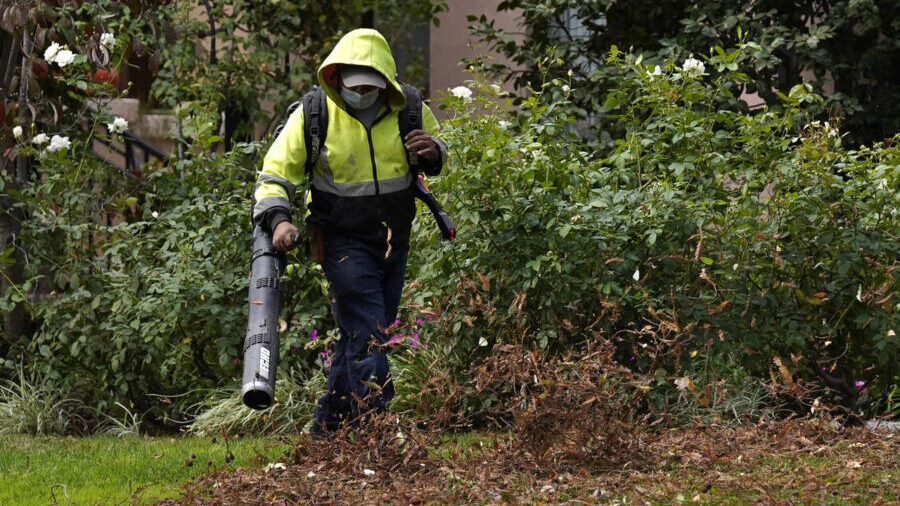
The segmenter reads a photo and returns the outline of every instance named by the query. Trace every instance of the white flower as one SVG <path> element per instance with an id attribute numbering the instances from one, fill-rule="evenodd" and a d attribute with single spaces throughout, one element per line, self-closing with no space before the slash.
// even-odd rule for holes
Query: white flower
<path id="1" fill-rule="evenodd" d="M 151 214 L 151 216 L 155 219 L 159 217 L 159 213 L 157 211 L 153 211 Z"/>
<path id="2" fill-rule="evenodd" d="M 33 137 L 32 142 L 33 143 L 39 146 L 45 144 L 50 141 L 49 137 L 45 134 L 41 133 Z"/>
<path id="3" fill-rule="evenodd" d="M 691 57 L 691 58 L 686 59 L 682 66 L 682 70 L 684 74 L 690 77 L 698 77 L 704 74 L 705 70 L 705 65 L 700 61 Z"/>
<path id="4" fill-rule="evenodd" d="M 891 329 L 887 331 L 887 336 L 890 337 L 895 337 L 896 335 L 895 331 Z"/>
<path id="5" fill-rule="evenodd" d="M 370 469 L 364 469 L 363 472 L 366 476 L 371 476 L 375 475 L 375 471 Z"/>
<path id="6" fill-rule="evenodd" d="M 636 269 L 632 277 L 635 281 L 639 281 L 640 277 L 640 273 L 639 269 Z"/>
<path id="7" fill-rule="evenodd" d="M 573 71 L 571 68 L 567 73 L 568 77 L 572 77 L 573 75 Z"/>
<path id="8" fill-rule="evenodd" d="M 566 84 L 567 85 L 563 85 L 561 88 L 563 92 L 568 93 L 570 90 L 570 86 Z"/>
<path id="9" fill-rule="evenodd" d="M 44 149 L 48 152 L 55 152 L 60 150 L 69 148 L 72 145 L 68 137 L 61 136 L 57 135 L 53 135 L 50 141 L 50 144 Z"/>
<path id="10" fill-rule="evenodd" d="M 127 130 L 128 126 L 128 121 L 121 117 L 116 117 L 112 123 L 107 123 L 108 129 L 111 134 L 122 134 Z"/>
<path id="11" fill-rule="evenodd" d="M 450 94 L 456 97 L 465 99 L 469 99 L 472 95 L 472 91 L 468 88 L 464 86 L 458 86 L 450 89 Z"/>
<path id="12" fill-rule="evenodd" d="M 23 128 L 20 126 L 15 126 L 12 131 L 13 135 L 15 139 L 19 139 L 22 137 L 23 133 Z"/>
<path id="13" fill-rule="evenodd" d="M 656 65 L 653 71 L 647 70 L 647 74 L 650 78 L 651 80 L 656 76 L 660 76 L 662 73 L 661 69 L 659 65 Z"/>
<path id="14" fill-rule="evenodd" d="M 883 190 L 887 190 L 888 186 L 888 183 L 886 178 L 882 178 L 879 183 L 878 185 L 878 189 Z"/>
<path id="15" fill-rule="evenodd" d="M 67 49 L 61 49 L 56 55 L 54 61 L 60 68 L 64 67 L 74 61 L 74 53 Z"/>
<path id="16" fill-rule="evenodd" d="M 111 33 L 103 33 L 100 38 L 100 43 L 108 49 L 113 49 L 114 45 L 115 47 L 116 40 L 115 36 Z"/>
<path id="17" fill-rule="evenodd" d="M 62 48 L 59 44 L 54 42 L 46 49 L 44 55 L 44 59 L 49 62 L 53 62 L 57 54 L 60 50 Z"/>
<path id="18" fill-rule="evenodd" d="M 686 377 L 674 379 L 674 383 L 679 391 L 684 391 L 690 388 L 691 382 L 690 378 Z"/>
<path id="19" fill-rule="evenodd" d="M 317 475 L 312 471 L 309 471 L 307 475 L 307 478 L 313 478 Z"/>

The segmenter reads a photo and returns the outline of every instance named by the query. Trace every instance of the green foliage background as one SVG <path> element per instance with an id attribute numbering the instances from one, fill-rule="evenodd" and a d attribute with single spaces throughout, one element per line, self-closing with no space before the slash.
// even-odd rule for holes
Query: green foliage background
<path id="1" fill-rule="evenodd" d="M 739 58 L 710 67 L 710 73 L 730 77 L 721 84 L 732 90 L 729 108 L 747 107 L 736 100 L 740 91 L 758 94 L 770 108 L 779 109 L 782 105 L 775 91 L 784 92 L 804 80 L 826 99 L 806 110 L 819 120 L 841 118 L 848 146 L 871 144 L 891 137 L 900 130 L 900 86 L 894 70 L 900 61 L 900 5 L 891 0 L 767 0 L 748 2 L 679 0 L 673 1 L 632 0 L 625 2 L 610 0 L 504 0 L 498 4 L 498 10 L 518 13 L 530 35 L 524 38 L 496 28 L 488 17 L 472 18 L 474 28 L 491 46 L 514 60 L 523 71 L 512 72 L 502 67 L 493 69 L 523 85 L 529 81 L 541 83 L 535 64 L 551 47 L 570 65 L 577 85 L 571 101 L 578 118 L 603 118 L 608 110 L 607 93 L 617 87 L 616 71 L 604 64 L 611 44 L 644 55 L 646 62 L 660 63 L 668 59 L 684 59 L 691 54 L 716 56 L 714 49 L 748 45 Z M 615 125 L 603 120 L 596 127 L 597 138 L 604 144 L 621 133 Z M 740 69 L 747 79 L 733 79 L 729 74 Z M 568 69 L 557 69 L 547 77 L 561 77 Z"/>

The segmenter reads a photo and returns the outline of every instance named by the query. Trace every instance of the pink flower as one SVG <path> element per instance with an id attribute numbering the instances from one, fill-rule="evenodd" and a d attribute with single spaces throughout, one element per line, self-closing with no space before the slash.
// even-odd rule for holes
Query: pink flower
<path id="1" fill-rule="evenodd" d="M 315 341 L 317 337 L 317 329 L 314 329 L 311 334 L 309 340 L 311 341 Z"/>

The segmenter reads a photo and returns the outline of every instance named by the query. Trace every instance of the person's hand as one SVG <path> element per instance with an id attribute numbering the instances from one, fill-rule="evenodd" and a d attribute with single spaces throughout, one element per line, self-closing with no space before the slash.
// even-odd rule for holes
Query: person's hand
<path id="1" fill-rule="evenodd" d="M 404 140 L 405 146 L 407 150 L 415 152 L 418 156 L 422 156 L 429 161 L 434 162 L 439 157 L 439 152 L 436 144 L 429 133 L 419 128 L 408 133 Z"/>
<path id="2" fill-rule="evenodd" d="M 283 252 L 287 252 L 295 246 L 291 238 L 292 235 L 299 237 L 299 229 L 289 221 L 283 221 L 277 225 L 273 235 L 273 244 L 276 249 Z"/>

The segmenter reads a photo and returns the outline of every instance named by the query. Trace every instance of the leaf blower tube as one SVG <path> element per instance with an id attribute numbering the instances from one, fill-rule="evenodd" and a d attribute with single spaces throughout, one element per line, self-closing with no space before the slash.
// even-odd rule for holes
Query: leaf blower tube
<path id="1" fill-rule="evenodd" d="M 256 225 L 252 234 L 252 249 L 249 300 L 248 326 L 244 344 L 244 363 L 241 395 L 243 403 L 250 408 L 260 410 L 269 407 L 274 399 L 274 392 L 279 353 L 279 316 L 282 300 L 282 276 L 285 270 L 286 260 L 285 254 L 275 249 L 273 245 L 272 234 L 262 225 Z"/>

